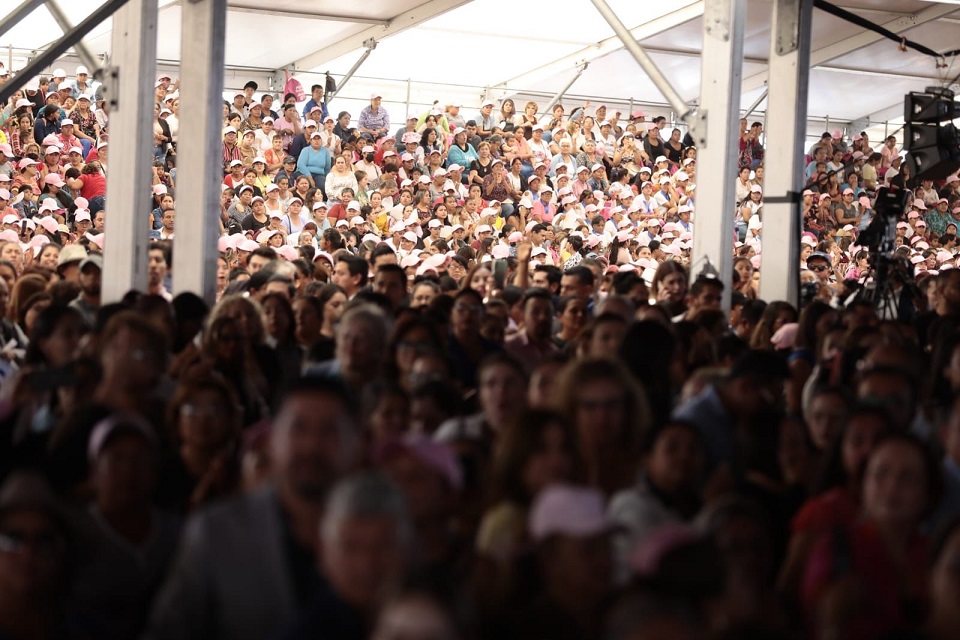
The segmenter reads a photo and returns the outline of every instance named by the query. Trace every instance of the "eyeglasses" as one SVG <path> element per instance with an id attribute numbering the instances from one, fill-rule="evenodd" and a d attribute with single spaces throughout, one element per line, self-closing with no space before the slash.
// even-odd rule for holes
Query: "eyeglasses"
<path id="1" fill-rule="evenodd" d="M 828 271 L 830 267 L 823 265 L 816 265 L 812 266 L 808 266 L 808 269 L 815 272 L 821 272 Z"/>

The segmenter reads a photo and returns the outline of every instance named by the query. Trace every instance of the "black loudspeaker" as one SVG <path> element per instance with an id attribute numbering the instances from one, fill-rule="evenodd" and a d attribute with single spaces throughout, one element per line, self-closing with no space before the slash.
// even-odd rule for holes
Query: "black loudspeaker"
<path id="1" fill-rule="evenodd" d="M 943 88 L 929 87 L 924 93 L 913 92 L 905 96 L 904 107 L 905 124 L 904 147 L 909 153 L 906 158 L 906 167 L 911 180 L 910 186 L 923 179 L 942 180 L 960 168 L 960 140 L 956 127 L 949 121 L 960 117 L 960 106 L 954 100 L 953 92 Z"/>
<path id="2" fill-rule="evenodd" d="M 944 95 L 940 92 L 936 93 L 926 92 L 922 93 L 912 92 L 905 97 L 904 119 L 907 123 L 939 123 L 957 117 L 952 93 L 946 92 L 950 95 Z"/>
<path id="3" fill-rule="evenodd" d="M 907 124 L 905 128 L 905 146 L 909 151 L 906 160 L 911 178 L 917 180 L 929 179 L 934 181 L 944 179 L 960 168 L 960 142 L 957 131 L 953 124 L 942 125 L 930 124 Z"/>

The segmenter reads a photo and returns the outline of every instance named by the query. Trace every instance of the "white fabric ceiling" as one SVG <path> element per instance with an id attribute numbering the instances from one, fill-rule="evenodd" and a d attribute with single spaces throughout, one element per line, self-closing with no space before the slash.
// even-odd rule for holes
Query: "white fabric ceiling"
<path id="1" fill-rule="evenodd" d="M 471 114 L 483 97 L 534 96 L 542 104 L 572 78 L 578 61 L 591 60 L 590 65 L 567 92 L 566 103 L 591 97 L 614 105 L 645 104 L 667 112 L 663 96 L 619 43 L 589 0 L 566 0 L 562 3 L 504 0 L 379 0 L 347 4 L 330 0 L 273 0 L 269 10 L 256 8 L 251 0 L 229 0 L 226 63 L 236 77 L 268 78 L 278 69 L 292 69 L 305 85 L 318 81 L 317 73 L 344 74 L 361 55 L 365 38 L 377 37 L 377 48 L 338 97 L 336 108 L 358 113 L 373 87 L 384 94 L 386 104 L 398 122 L 407 103 L 418 109 L 434 101 L 463 103 Z M 937 70 L 934 59 L 912 51 L 900 52 L 895 43 L 883 39 L 865 40 L 861 29 L 815 9 L 812 51 L 823 60 L 811 73 L 809 109 L 813 129 L 823 129 L 823 119 L 838 125 L 870 117 L 872 123 L 888 121 L 897 124 L 904 94 L 960 75 L 960 64 Z M 642 42 L 685 100 L 696 101 L 700 83 L 701 5 L 695 0 L 608 0 L 623 22 L 640 34 Z M 900 19 L 902 35 L 940 51 L 955 48 L 960 40 L 960 5 L 914 0 L 835 0 L 839 4 L 881 25 Z M 771 0 L 748 0 L 742 105 L 745 109 L 761 95 L 770 35 Z M 61 31 L 43 7 L 0 39 L 0 50 L 12 45 L 16 58 L 55 39 Z M 179 59 L 180 1 L 160 0 L 158 59 L 174 65 Z M 97 0 L 60 1 L 68 16 L 77 23 L 101 2 Z M 109 53 L 110 24 L 103 24 L 86 40 L 94 53 Z M 19 0 L 0 0 L 0 12 L 8 13 Z"/>

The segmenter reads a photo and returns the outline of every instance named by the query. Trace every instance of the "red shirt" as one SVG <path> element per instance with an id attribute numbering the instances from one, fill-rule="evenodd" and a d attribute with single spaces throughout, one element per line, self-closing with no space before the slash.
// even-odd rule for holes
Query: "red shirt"
<path id="1" fill-rule="evenodd" d="M 327 217 L 330 219 L 337 221 L 345 219 L 349 220 L 348 213 L 346 209 L 342 203 L 339 202 L 330 208 Z"/>
<path id="2" fill-rule="evenodd" d="M 926 538 L 918 534 L 911 539 L 907 553 L 907 571 L 899 571 L 890 557 L 880 533 L 872 522 L 863 521 L 848 527 L 841 527 L 823 536 L 811 552 L 807 563 L 801 594 L 801 598 L 805 614 L 812 620 L 816 619 L 823 597 L 827 594 L 829 587 L 847 576 L 854 576 L 862 593 L 860 604 L 849 620 L 846 637 L 850 640 L 874 640 L 898 629 L 918 623 L 926 598 L 926 591 L 929 545 Z"/>
<path id="3" fill-rule="evenodd" d="M 840 526 L 846 527 L 853 523 L 858 513 L 858 507 L 845 488 L 835 488 L 805 502 L 801 507 L 791 523 L 792 533 L 804 532 L 817 534 L 830 532 Z"/>
<path id="4" fill-rule="evenodd" d="M 106 192 L 106 179 L 101 174 L 85 174 L 80 176 L 83 183 L 80 194 L 84 198 L 89 202 L 92 199 L 99 196 L 104 196 Z"/>

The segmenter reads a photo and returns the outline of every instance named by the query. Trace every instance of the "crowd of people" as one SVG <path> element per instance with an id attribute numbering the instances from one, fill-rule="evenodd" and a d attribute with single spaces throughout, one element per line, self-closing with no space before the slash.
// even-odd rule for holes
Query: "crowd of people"
<path id="1" fill-rule="evenodd" d="M 770 638 L 949 640 L 960 634 L 960 271 L 957 267 L 958 178 L 916 183 L 892 138 L 874 150 L 865 134 L 825 133 L 806 158 L 799 304 L 757 298 L 763 253 L 784 248 L 763 246 L 763 124 L 742 122 L 736 195 L 732 307 L 723 311 L 723 282 L 689 264 L 697 201 L 697 149 L 663 118 L 587 104 L 541 112 L 537 104 L 436 105 L 398 121 L 375 92 L 359 115 L 336 110 L 316 84 L 308 101 L 261 92 L 254 81 L 223 103 L 222 190 L 220 229 L 216 304 L 169 289 L 177 212 L 178 86 L 168 74 L 157 78 L 153 184 L 139 214 L 150 237 L 148 289 L 102 301 L 109 116 L 99 88 L 81 66 L 69 80 L 62 69 L 30 83 L 0 113 L 0 425 L 0 639 L 205 639 L 477 640 L 488 637 L 611 640 Z M 888 306 L 855 296 L 875 275 L 875 254 L 857 241 L 873 220 L 882 186 L 904 195 L 890 264 Z"/>

